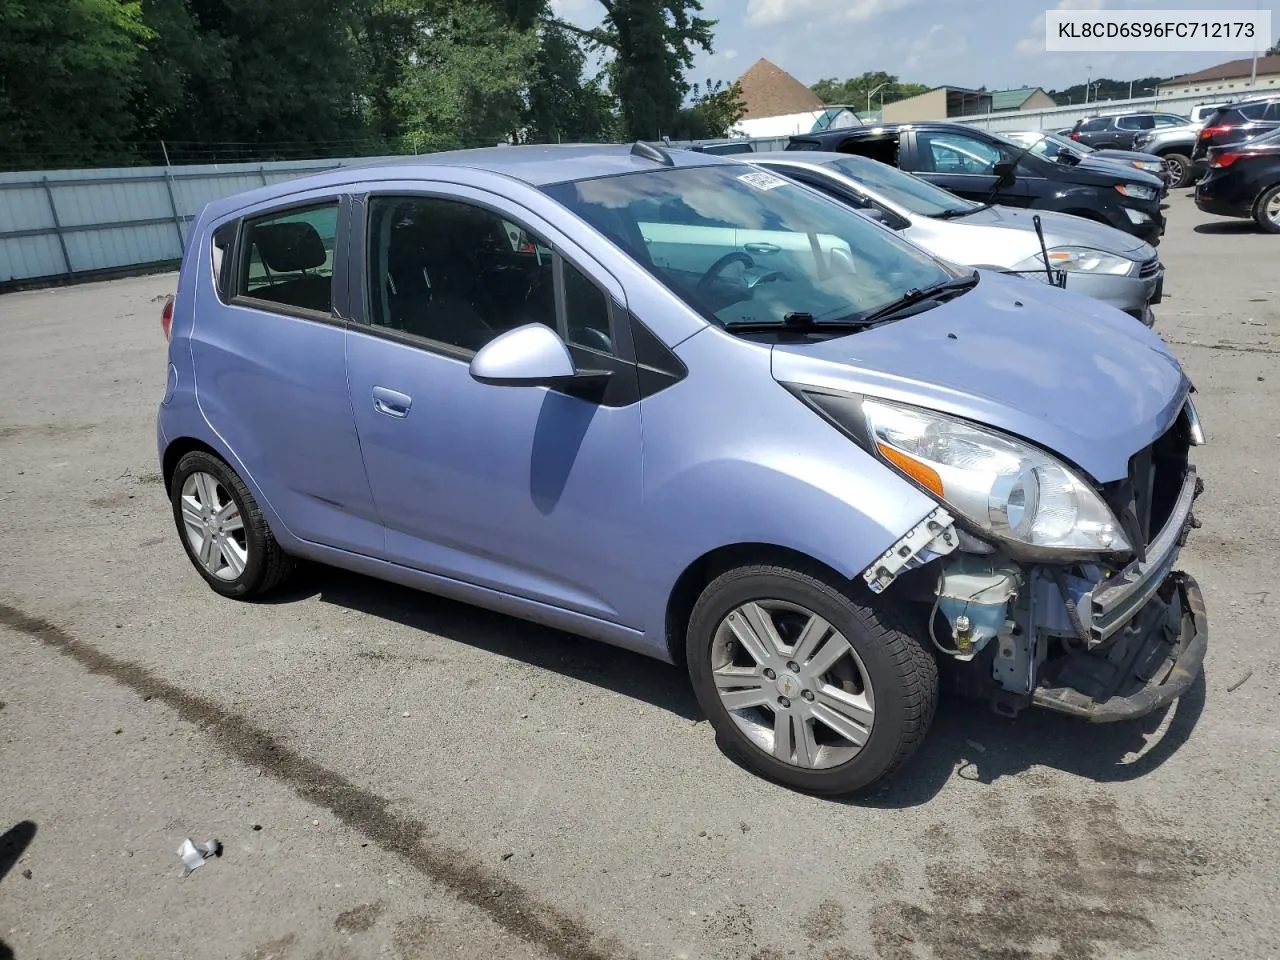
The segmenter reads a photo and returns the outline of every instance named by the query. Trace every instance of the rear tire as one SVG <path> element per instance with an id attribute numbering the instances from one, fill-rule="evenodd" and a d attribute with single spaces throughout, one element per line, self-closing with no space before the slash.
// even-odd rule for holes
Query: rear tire
<path id="1" fill-rule="evenodd" d="M 862 792 L 892 774 L 915 752 L 933 720 L 938 692 L 938 667 L 931 650 L 919 640 L 898 606 L 818 567 L 744 566 L 722 574 L 704 589 L 691 614 L 686 647 L 689 672 L 698 701 L 716 732 L 718 745 L 731 758 L 762 777 L 808 793 L 830 796 Z"/>
<path id="2" fill-rule="evenodd" d="M 174 518 L 180 538 L 191 562 L 213 590 L 226 597 L 244 599 L 262 595 L 282 584 L 294 570 L 294 563 L 276 541 L 251 493 L 232 469 L 221 459 L 205 451 L 193 451 L 183 456 L 176 466 L 170 486 L 170 495 Z"/>
<path id="3" fill-rule="evenodd" d="M 1189 185 L 1191 180 L 1192 162 L 1188 156 L 1177 153 L 1171 153 L 1161 156 L 1170 174 L 1169 189 L 1178 189 Z"/>
<path id="4" fill-rule="evenodd" d="M 1255 205 L 1254 212 L 1254 219 L 1262 230 L 1269 233 L 1280 233 L 1280 184 L 1276 184 L 1262 193 Z"/>

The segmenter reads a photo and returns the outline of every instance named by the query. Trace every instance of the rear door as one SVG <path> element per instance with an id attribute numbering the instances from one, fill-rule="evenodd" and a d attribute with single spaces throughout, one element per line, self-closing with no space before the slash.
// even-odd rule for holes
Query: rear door
<path id="1" fill-rule="evenodd" d="M 1112 145 L 1110 141 L 1111 137 L 1112 122 L 1110 118 L 1097 117 L 1082 121 L 1072 133 L 1071 138 L 1095 148 L 1104 148 Z"/>
<path id="2" fill-rule="evenodd" d="M 344 351 L 346 244 L 349 200 L 332 194 L 312 194 L 223 225 L 215 236 L 222 241 L 218 290 L 200 290 L 191 346 L 200 409 L 210 425 L 238 460 L 291 533 L 302 539 L 363 553 L 380 551 L 383 539 L 365 475 L 347 391 Z"/>
<path id="3" fill-rule="evenodd" d="M 1153 115 L 1147 114 L 1135 114 L 1117 118 L 1115 122 L 1117 129 L 1114 135 L 1114 147 L 1120 149 L 1133 149 L 1134 138 L 1140 133 L 1153 129 L 1155 125 L 1155 119 Z"/>
<path id="4" fill-rule="evenodd" d="M 905 150 L 902 168 L 962 197 L 981 202 L 989 201 L 1010 206 L 1030 206 L 1033 200 L 1033 180 L 1044 178 L 1033 175 L 1029 164 L 1019 165 L 1014 183 L 997 188 L 996 164 L 1011 162 L 1017 156 L 1012 149 L 976 133 L 926 129 L 914 131 Z"/>

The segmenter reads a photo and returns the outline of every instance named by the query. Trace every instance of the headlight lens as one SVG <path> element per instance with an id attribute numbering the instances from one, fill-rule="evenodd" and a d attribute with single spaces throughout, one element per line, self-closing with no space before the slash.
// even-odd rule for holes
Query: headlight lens
<path id="1" fill-rule="evenodd" d="M 994 538 L 1043 549 L 1093 553 L 1127 551 L 1130 547 L 1109 507 L 1085 480 L 1050 455 L 1011 437 L 926 410 L 878 400 L 863 399 L 862 406 L 870 436 L 880 457 L 941 499 L 945 505 Z"/>
<path id="2" fill-rule="evenodd" d="M 1134 270 L 1136 262 L 1125 257 L 1086 247 L 1070 246 L 1061 246 L 1048 249 L 1049 264 L 1052 268 L 1072 272 L 1085 272 L 1124 276 L 1130 274 Z M 1032 270 L 1044 267 L 1044 259 L 1039 253 L 1016 265 L 1015 270 Z"/>
<path id="3" fill-rule="evenodd" d="M 1132 199 L 1145 200 L 1151 200 L 1156 198 L 1157 194 L 1156 188 L 1150 186 L 1139 184 L 1116 184 L 1115 189 L 1123 195 Z"/>
<path id="4" fill-rule="evenodd" d="M 1162 171 L 1163 167 L 1161 163 L 1153 161 L 1146 161 L 1136 160 L 1131 162 L 1133 166 L 1141 170 L 1155 173 Z"/>

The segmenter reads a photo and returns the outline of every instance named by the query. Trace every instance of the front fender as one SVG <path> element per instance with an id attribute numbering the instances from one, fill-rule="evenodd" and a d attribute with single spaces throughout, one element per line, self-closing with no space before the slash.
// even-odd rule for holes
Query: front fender
<path id="1" fill-rule="evenodd" d="M 664 637 L 667 602 L 681 575 L 693 562 L 720 548 L 742 544 L 765 544 L 801 553 L 853 579 L 938 506 L 934 501 L 861 449 L 772 378 L 769 346 L 741 340 L 710 328 L 682 344 L 678 352 L 690 371 L 688 379 L 643 401 L 645 522 L 646 576 L 651 577 L 644 629 L 651 638 Z"/>

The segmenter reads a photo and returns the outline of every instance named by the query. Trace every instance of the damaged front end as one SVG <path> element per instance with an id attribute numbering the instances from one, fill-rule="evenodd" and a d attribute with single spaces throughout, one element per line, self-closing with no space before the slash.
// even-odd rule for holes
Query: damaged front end
<path id="1" fill-rule="evenodd" d="M 1202 594 L 1193 577 L 1174 569 L 1190 529 L 1198 525 L 1192 509 L 1204 486 L 1188 460 L 1189 447 L 1204 442 L 1194 408 L 1189 400 L 1168 432 L 1131 459 L 1128 478 L 1095 490 L 1118 521 L 1126 551 L 1059 558 L 986 536 L 940 507 L 863 572 L 863 578 L 875 593 L 892 589 L 928 608 L 928 632 L 961 692 L 990 701 L 996 711 L 1011 717 L 1032 704 L 1099 723 L 1136 718 L 1167 704 L 1187 690 L 1200 673 L 1207 646 L 1207 618 Z"/>

